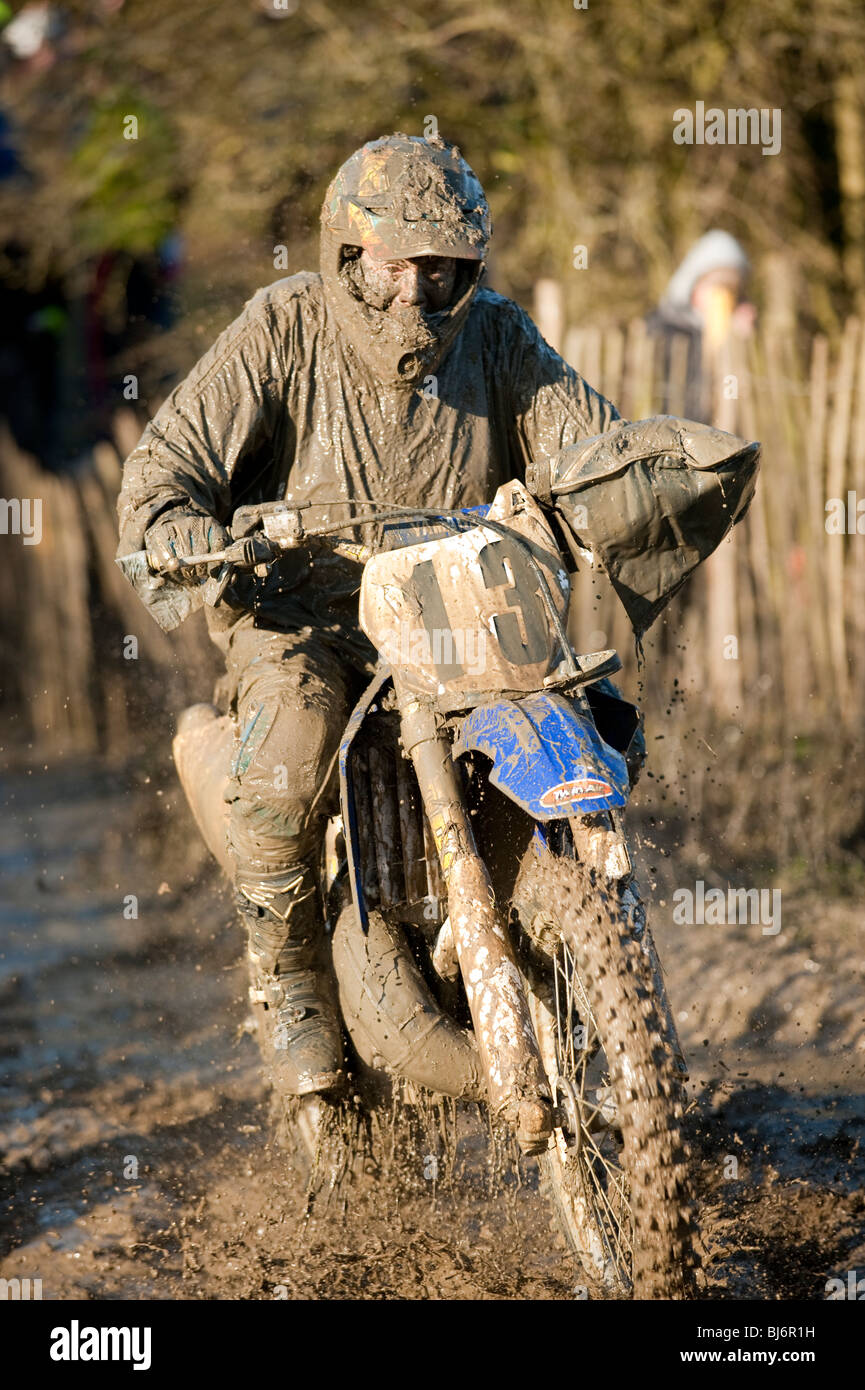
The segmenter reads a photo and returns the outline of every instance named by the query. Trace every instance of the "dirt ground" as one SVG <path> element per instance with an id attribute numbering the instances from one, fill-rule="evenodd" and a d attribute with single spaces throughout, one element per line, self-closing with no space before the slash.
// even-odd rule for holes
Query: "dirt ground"
<path id="1" fill-rule="evenodd" d="M 500 1171 L 472 1112 L 459 1115 L 453 1172 L 430 1161 L 440 1150 L 435 1125 L 406 1136 L 382 1119 L 379 1146 L 397 1146 L 398 1159 L 356 1184 L 347 1197 L 321 1195 L 310 1211 L 301 1181 L 271 1137 L 270 1110 L 245 1022 L 244 967 L 229 900 L 211 873 L 170 779 L 159 787 L 142 773 L 68 764 L 14 769 L 0 777 L 3 818 L 0 936 L 2 1218 L 0 1276 L 42 1278 L 45 1299 L 473 1298 L 570 1299 L 582 1280 L 575 1262 L 556 1247 L 532 1162 Z M 864 904 L 785 895 L 782 931 L 769 937 L 758 926 L 676 926 L 671 918 L 673 885 L 693 883 L 702 871 L 653 846 L 651 833 L 644 836 L 644 877 L 654 882 L 652 919 L 692 1076 L 690 1118 L 704 1231 L 705 1298 L 824 1299 L 827 1278 L 865 1267 L 865 1206 L 862 1144 L 865 1122 Z"/>

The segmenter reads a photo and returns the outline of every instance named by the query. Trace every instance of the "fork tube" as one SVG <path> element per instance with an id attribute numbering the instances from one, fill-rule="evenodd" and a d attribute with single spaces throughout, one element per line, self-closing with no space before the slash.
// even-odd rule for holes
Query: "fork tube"
<path id="1" fill-rule="evenodd" d="M 450 921 L 486 1080 L 491 1114 L 513 1124 L 522 1152 L 538 1152 L 546 1148 L 552 1129 L 550 1093 L 528 1007 L 523 978 L 512 953 L 505 927 L 495 904 L 491 880 L 475 842 L 447 735 L 439 728 L 432 703 L 407 693 L 400 700 L 403 746 L 413 762 L 447 887 Z"/>

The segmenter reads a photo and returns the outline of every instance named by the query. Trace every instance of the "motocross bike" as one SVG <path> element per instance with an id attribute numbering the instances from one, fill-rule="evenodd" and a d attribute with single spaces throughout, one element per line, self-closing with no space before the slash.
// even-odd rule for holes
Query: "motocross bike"
<path id="1" fill-rule="evenodd" d="M 582 1263 L 589 1288 L 606 1297 L 688 1297 L 694 1269 L 687 1145 L 682 1132 L 685 1068 L 621 819 L 637 764 L 639 712 L 620 697 L 608 678 L 622 665 L 613 651 L 576 654 L 565 632 L 570 583 L 553 526 L 525 486 L 513 481 L 499 488 L 491 504 L 456 512 L 363 505 L 349 522 L 303 530 L 303 508 L 283 502 L 239 508 L 232 521 L 233 544 L 222 553 L 178 561 L 175 567 L 219 564 L 204 587 L 205 602 L 219 603 L 235 572 L 265 568 L 287 548 L 326 546 L 363 564 L 358 620 L 380 655 L 377 673 L 351 715 L 339 751 L 341 813 L 325 835 L 320 881 L 342 1017 L 354 1052 L 365 1067 L 439 1095 L 485 1103 L 494 1124 L 509 1127 L 523 1152 L 537 1156 L 544 1185 L 566 1242 Z M 210 706 L 195 706 L 182 717 L 174 749 L 180 776 L 204 839 L 226 867 L 222 786 L 231 754 L 232 726 Z M 365 522 L 378 523 L 376 551 L 338 535 Z M 322 1101 L 310 1096 L 308 1118 Z"/>

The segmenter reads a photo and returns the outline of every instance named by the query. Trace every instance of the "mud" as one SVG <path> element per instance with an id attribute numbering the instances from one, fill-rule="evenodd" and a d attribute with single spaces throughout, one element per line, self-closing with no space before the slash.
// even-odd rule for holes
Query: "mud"
<path id="1" fill-rule="evenodd" d="M 459 1110 L 457 1136 L 431 1115 L 409 1130 L 380 1117 L 376 1145 L 385 1169 L 359 1173 L 345 1196 L 323 1190 L 309 1212 L 303 1181 L 275 1142 L 253 1042 L 246 1032 L 240 934 L 190 825 L 166 767 L 164 786 L 137 773 L 71 766 L 12 770 L 2 777 L 4 898 L 0 912 L 0 1005 L 3 1011 L 0 1143 L 3 1153 L 0 1277 L 41 1277 L 46 1299 L 480 1298 L 568 1299 L 582 1280 L 573 1260 L 555 1247 L 533 1160 L 496 1159 L 472 1107 Z M 785 894 L 783 929 L 771 938 L 755 926 L 676 926 L 671 919 L 672 886 L 700 876 L 699 865 L 675 865 L 649 846 L 644 867 L 655 871 L 653 924 L 692 1077 L 689 1121 L 704 1215 L 706 1298 L 825 1299 L 827 1278 L 865 1267 L 862 1142 L 865 1119 L 862 916 L 853 904 Z"/>

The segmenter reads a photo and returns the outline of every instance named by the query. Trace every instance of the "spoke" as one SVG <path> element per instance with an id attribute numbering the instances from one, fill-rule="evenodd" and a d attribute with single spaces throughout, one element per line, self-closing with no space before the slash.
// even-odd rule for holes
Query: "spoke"
<path id="1" fill-rule="evenodd" d="M 569 1059 L 573 1069 L 576 1065 L 576 1059 L 574 1053 L 573 1023 L 574 1015 L 574 995 L 576 975 L 576 963 L 572 956 L 570 962 L 571 969 L 569 983 L 567 1008 L 568 1030 L 568 1045 Z M 569 953 L 567 943 L 565 943 L 565 959 L 567 964 Z"/>
<path id="2" fill-rule="evenodd" d="M 568 1076 L 572 1069 L 572 1060 L 570 1043 L 571 1023 L 570 993 L 567 963 L 567 946 L 563 945 L 560 969 L 562 978 L 564 1019 L 563 1030 L 560 1036 L 560 1049 L 562 1057 L 563 1073 Z"/>
<path id="3" fill-rule="evenodd" d="M 621 1222 L 613 1210 L 605 1191 L 598 1185 L 596 1176 L 590 1167 L 585 1170 L 591 1175 L 595 1193 L 601 1198 L 609 1213 L 611 1230 L 603 1219 L 596 1202 L 591 1201 L 596 1213 L 597 1224 L 609 1248 L 609 1238 L 612 1237 L 620 1261 L 627 1263 L 628 1255 L 622 1248 L 620 1239 L 621 1227 Z M 592 1192 L 586 1194 L 592 1201 Z M 610 1248 L 609 1253 L 613 1253 Z"/>
<path id="4" fill-rule="evenodd" d="M 632 1222 L 632 1214 L 628 1203 L 616 1185 L 616 1191 L 623 1202 L 623 1211 L 617 1215 L 614 1211 L 609 1195 L 606 1189 L 600 1185 L 597 1173 L 592 1165 L 587 1164 L 585 1170 L 589 1175 L 595 1189 L 604 1202 L 610 1214 L 618 1229 L 621 1229 L 623 1223 L 622 1216 L 626 1218 L 629 1230 Z"/>
<path id="5" fill-rule="evenodd" d="M 624 1211 L 630 1213 L 630 1206 L 626 1195 L 615 1179 L 614 1175 L 610 1170 L 605 1168 L 604 1171 L 608 1186 L 604 1190 L 606 1194 L 613 1189 L 618 1197 Z M 591 1168 L 596 1180 L 598 1175 L 592 1165 L 586 1165 Z"/>
<path id="6" fill-rule="evenodd" d="M 556 986 L 557 1016 L 557 1057 L 560 1073 L 565 1076 L 571 1074 L 573 1063 L 570 1043 L 571 1039 L 570 995 L 567 965 L 567 946 L 562 942 L 562 959 L 556 957 L 554 967 Z M 560 1006 L 560 981 L 563 998 Z"/>
<path id="7" fill-rule="evenodd" d="M 587 1117 L 584 1127 L 588 1130 L 589 1126 L 596 1115 L 603 1112 L 603 1105 L 599 1104 L 593 1106 L 586 1102 L 585 1109 Z"/>
<path id="8" fill-rule="evenodd" d="M 616 1175 L 620 1175 L 623 1184 L 625 1179 L 621 1168 L 610 1163 L 610 1162 L 595 1142 L 593 1136 L 584 1132 L 583 1139 L 587 1141 L 594 1150 L 613 1184 L 626 1204 L 629 1202 L 623 1186 L 619 1186 Z"/>
<path id="9" fill-rule="evenodd" d="M 580 1159 L 575 1164 L 586 1198 L 591 1204 L 596 1224 L 611 1257 L 615 1254 L 610 1246 L 610 1238 L 614 1242 L 619 1259 L 629 1270 L 630 1250 L 632 1239 L 629 1233 L 632 1225 L 630 1208 L 626 1196 L 615 1180 L 615 1175 L 609 1168 L 603 1155 L 598 1151 L 599 1156 L 624 1207 L 624 1213 L 616 1213 L 593 1165 Z M 628 1228 L 628 1235 L 623 1230 L 623 1214 Z M 606 1209 L 607 1216 L 599 1206 L 598 1197 Z M 626 1238 L 627 1248 L 623 1248 L 620 1237 Z"/>
<path id="10" fill-rule="evenodd" d="M 554 962 L 553 962 L 552 973 L 553 984 L 555 984 L 556 999 L 556 1051 L 559 1055 L 555 1057 L 559 1067 L 559 1073 L 562 1068 L 562 1013 L 559 1008 L 559 959 L 557 954 Z"/>
<path id="11" fill-rule="evenodd" d="M 574 1193 L 581 1189 L 587 1218 L 593 1224 L 606 1258 L 613 1263 L 621 1276 L 630 1279 L 633 1239 L 633 1218 L 628 1198 L 625 1172 L 607 1156 L 589 1129 L 609 1099 L 609 1090 L 596 1104 L 587 1095 L 589 1068 L 600 1053 L 600 1088 L 609 1087 L 609 1075 L 601 1036 L 577 968 L 576 957 L 565 940 L 553 963 L 555 1003 L 557 1064 L 560 1076 L 572 1084 L 577 1111 L 574 1120 L 579 1127 L 580 1151 L 576 1158 L 559 1153 Z M 577 1046 L 575 1028 L 579 1023 L 586 1029 L 582 1047 Z M 608 1133 L 602 1137 L 608 1146 L 612 1141 Z"/>

